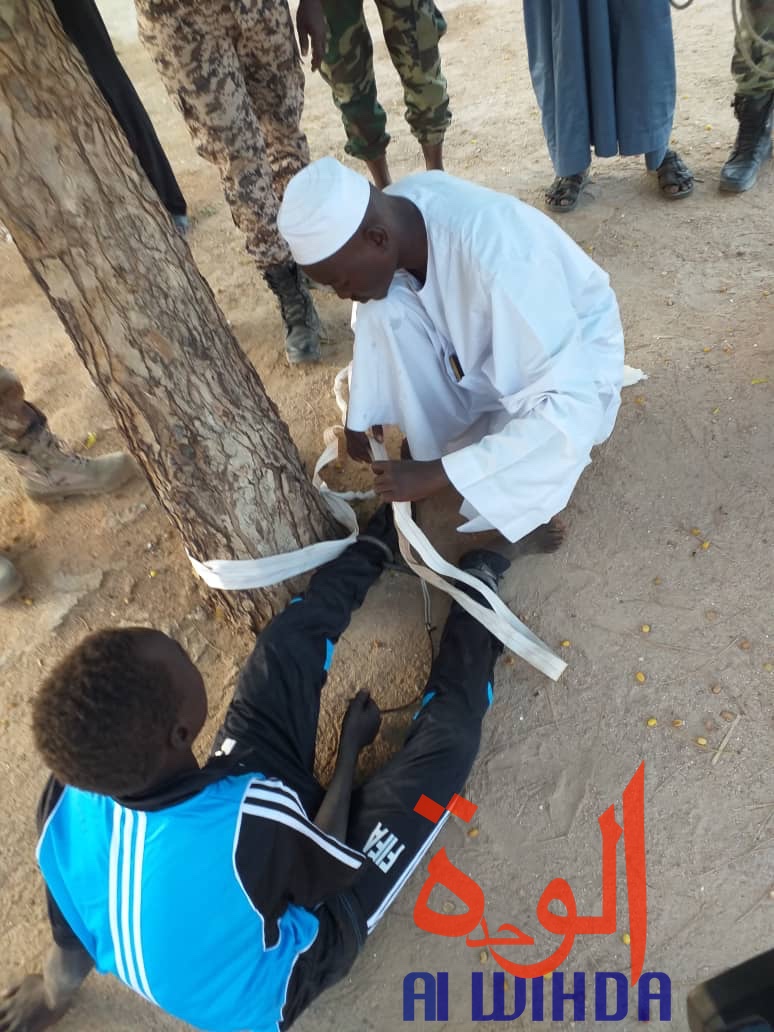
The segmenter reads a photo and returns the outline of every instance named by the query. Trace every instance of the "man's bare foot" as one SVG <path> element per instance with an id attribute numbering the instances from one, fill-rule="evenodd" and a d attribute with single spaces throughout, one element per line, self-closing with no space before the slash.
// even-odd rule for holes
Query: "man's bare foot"
<path id="1" fill-rule="evenodd" d="M 516 558 L 531 554 L 550 553 L 557 551 L 563 543 L 566 532 L 566 527 L 563 521 L 558 517 L 553 517 L 549 522 L 537 528 L 518 542 L 511 546 L 512 552 L 509 548 L 510 558 Z"/>

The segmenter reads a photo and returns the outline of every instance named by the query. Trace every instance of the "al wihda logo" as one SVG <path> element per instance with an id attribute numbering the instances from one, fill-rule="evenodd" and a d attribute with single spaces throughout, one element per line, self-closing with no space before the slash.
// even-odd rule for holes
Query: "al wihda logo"
<path id="1" fill-rule="evenodd" d="M 524 1015 L 529 1001 L 532 1021 L 564 1021 L 566 1004 L 572 1003 L 572 1021 L 592 1020 L 606 1022 L 622 1021 L 629 1013 L 630 989 L 637 988 L 636 1013 L 639 1021 L 652 1020 L 651 1005 L 657 1002 L 658 1021 L 671 1021 L 671 981 L 664 972 L 643 972 L 647 942 L 647 900 L 643 761 L 622 793 L 622 824 L 618 823 L 612 803 L 598 819 L 602 840 L 602 903 L 600 916 L 578 915 L 575 895 L 567 880 L 558 876 L 550 881 L 537 902 L 536 915 L 542 928 L 561 939 L 554 952 L 538 960 L 518 960 L 503 954 L 503 947 L 524 949 L 536 945 L 533 937 L 513 924 L 502 923 L 493 934 L 488 928 L 485 894 L 476 881 L 453 864 L 443 847 L 429 861 L 428 875 L 413 909 L 414 924 L 431 935 L 464 939 L 467 947 L 486 951 L 502 970 L 491 974 L 491 1011 L 485 1003 L 485 977 L 482 971 L 471 972 L 471 1021 L 510 1021 Z M 630 978 L 618 971 L 597 971 L 590 977 L 583 971 L 573 971 L 569 987 L 560 968 L 568 959 L 578 936 L 610 936 L 617 932 L 616 905 L 619 843 L 622 838 L 629 923 L 624 939 L 630 949 Z M 422 1004 L 424 1021 L 447 1021 L 449 1008 L 449 977 L 447 972 L 410 972 L 403 981 L 403 1020 L 413 1022 L 418 1004 Z M 478 807 L 456 794 L 445 807 L 422 795 L 414 810 L 435 824 L 447 811 L 468 824 Z M 450 891 L 466 909 L 460 913 L 439 912 L 430 906 L 430 896 L 438 886 Z M 512 997 L 507 993 L 506 974 L 513 976 Z M 565 913 L 550 909 L 559 902 Z"/>

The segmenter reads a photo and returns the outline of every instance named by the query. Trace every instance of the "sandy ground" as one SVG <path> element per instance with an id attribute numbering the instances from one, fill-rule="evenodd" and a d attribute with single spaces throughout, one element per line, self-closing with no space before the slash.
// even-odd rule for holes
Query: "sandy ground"
<path id="1" fill-rule="evenodd" d="M 567 514 L 572 533 L 560 555 L 522 560 L 504 586 L 507 599 L 548 643 L 567 642 L 568 673 L 554 686 L 519 661 L 502 663 L 478 762 L 465 794 L 478 805 L 474 836 L 458 821 L 440 838 L 453 860 L 486 890 L 489 925 L 511 922 L 536 935 L 541 957 L 556 948 L 533 916 L 540 892 L 555 875 L 571 881 L 582 914 L 598 911 L 600 886 L 599 814 L 619 797 L 640 761 L 645 760 L 649 911 L 647 969 L 668 972 L 675 991 L 672 1029 L 685 1030 L 684 996 L 694 983 L 768 945 L 772 921 L 772 691 L 774 654 L 770 565 L 774 471 L 769 457 L 773 364 L 774 169 L 767 169 L 755 192 L 736 198 L 717 194 L 717 173 L 733 135 L 728 67 L 732 32 L 728 4 L 713 0 L 675 17 L 680 83 L 674 138 L 699 178 L 695 196 L 676 205 L 664 202 L 638 159 L 597 162 L 587 199 L 561 224 L 610 272 L 621 302 L 630 362 L 649 371 L 648 383 L 627 392 L 615 433 L 583 478 Z M 0 547 L 12 555 L 27 580 L 24 599 L 4 608 L 0 628 L 0 730 L 3 734 L 0 868 L 0 983 L 38 963 L 48 941 L 34 852 L 34 805 L 45 775 L 30 742 L 28 704 L 42 673 L 88 629 L 121 622 L 154 624 L 179 635 L 202 665 L 210 687 L 213 731 L 250 641 L 212 616 L 176 538 L 146 487 L 138 481 L 110 499 L 39 508 L 24 498 L 15 474 L 3 463 L 0 467 Z M 280 321 L 231 224 L 215 173 L 199 160 L 147 57 L 133 41 L 127 0 L 110 0 L 124 59 L 164 140 L 191 206 L 193 252 L 310 464 L 320 449 L 321 429 L 334 418 L 330 383 L 351 351 L 346 305 L 327 295 L 319 303 L 333 343 L 315 370 L 288 370 L 282 358 Z M 448 170 L 538 203 L 550 173 L 530 83 L 517 3 L 449 3 L 449 34 L 442 47 L 456 116 L 448 141 Z M 395 905 L 345 983 L 325 995 L 297 1027 L 301 1032 L 402 1028 L 401 983 L 409 970 L 449 971 L 452 990 L 448 1029 L 470 1029 L 469 972 L 497 969 L 460 941 L 430 937 L 413 926 L 412 909 L 423 879 L 420 872 Z M 14 365 L 58 432 L 79 444 L 96 432 L 95 453 L 121 444 L 110 416 L 12 245 L 0 245 L 0 362 Z M 324 705 L 318 766 L 328 770 L 337 716 L 354 687 L 369 687 L 384 706 L 408 701 L 420 689 L 428 664 L 417 585 L 393 575 L 376 588 L 339 648 Z M 112 981 L 90 978 L 62 1032 L 182 1028 Z M 565 971 L 628 970 L 626 897 L 620 885 L 618 933 L 578 940 Z M 380 86 L 395 138 L 389 155 L 397 175 L 417 168 L 417 149 L 402 120 L 398 83 L 379 40 L 376 45 Z M 343 133 L 323 82 L 309 76 L 306 125 L 314 154 L 343 154 Z M 742 716 L 719 762 L 710 763 L 732 715 Z M 385 742 L 399 738 L 400 722 L 385 720 Z M 546 1027 L 522 1018 L 516 1028 Z"/>

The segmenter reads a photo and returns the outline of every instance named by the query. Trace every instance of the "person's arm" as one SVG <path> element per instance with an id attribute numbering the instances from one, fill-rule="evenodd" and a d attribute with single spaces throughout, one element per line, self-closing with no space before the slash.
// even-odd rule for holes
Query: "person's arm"
<path id="1" fill-rule="evenodd" d="M 346 839 L 351 797 L 358 756 L 361 750 L 375 739 L 381 722 L 381 713 L 367 691 L 360 691 L 350 703 L 343 722 L 335 771 L 323 801 L 314 819 L 315 826 L 342 841 Z"/>
<path id="2" fill-rule="evenodd" d="M 492 337 L 488 376 L 499 395 L 502 412 L 496 416 L 498 426 L 479 441 L 442 457 L 445 475 L 471 508 L 513 542 L 562 511 L 590 457 L 591 448 L 611 432 L 619 402 L 624 363 L 623 333 L 614 294 L 599 274 L 590 275 L 586 288 L 571 287 L 556 256 L 544 253 L 514 286 L 504 272 L 491 289 Z M 458 530 L 482 529 L 476 520 Z"/>
<path id="3" fill-rule="evenodd" d="M 321 0 L 300 0 L 296 21 L 300 49 L 303 56 L 307 56 L 311 41 L 312 59 L 311 67 L 313 72 L 318 70 L 324 58 L 327 38 L 327 24 L 322 5 Z"/>
<path id="4" fill-rule="evenodd" d="M 306 812 L 297 794 L 281 781 L 257 776 L 245 795 L 236 834 L 235 867 L 238 879 L 253 905 L 264 917 L 264 945 L 267 949 L 276 944 L 279 933 L 278 921 L 290 904 L 312 909 L 325 899 L 349 888 L 358 875 L 365 861 L 363 854 L 346 843 L 352 785 L 358 752 L 375 738 L 381 719 L 378 708 L 366 692 L 361 692 L 350 702 L 342 727 L 339 754 L 335 775 L 314 820 Z"/>
<path id="5" fill-rule="evenodd" d="M 373 459 L 368 432 L 360 431 L 354 431 L 345 426 L 345 439 L 348 456 L 355 462 L 371 463 Z M 376 441 L 381 443 L 384 439 L 382 426 L 378 424 L 371 427 L 371 433 Z"/>
<path id="6" fill-rule="evenodd" d="M 93 967 L 92 957 L 81 947 L 65 949 L 53 943 L 46 957 L 42 974 L 30 974 L 0 995 L 0 1032 L 39 1032 L 54 1025 L 66 1012 L 79 988 Z"/>

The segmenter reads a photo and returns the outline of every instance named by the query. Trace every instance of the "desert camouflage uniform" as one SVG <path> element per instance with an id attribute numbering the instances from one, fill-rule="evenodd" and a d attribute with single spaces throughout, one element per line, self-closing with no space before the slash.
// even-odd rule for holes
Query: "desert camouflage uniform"
<path id="1" fill-rule="evenodd" d="M 233 220 L 246 236 L 247 248 L 262 269 L 291 261 L 290 251 L 275 226 L 279 205 L 288 180 L 310 161 L 307 140 L 299 126 L 303 107 L 304 79 L 287 0 L 136 0 L 140 36 L 153 58 L 168 91 L 185 118 L 199 154 L 218 167 Z"/>
<path id="2" fill-rule="evenodd" d="M 0 366 L 0 451 L 16 451 L 21 439 L 36 422 L 37 411 L 26 403 L 23 386 L 13 371 L 6 367 Z"/>
<path id="3" fill-rule="evenodd" d="M 402 81 L 406 106 L 406 118 L 413 134 L 421 143 L 436 144 L 442 141 L 451 120 L 446 80 L 442 72 L 438 44 L 446 31 L 446 22 L 432 0 L 376 0 L 390 57 Z M 346 149 L 349 154 L 365 160 L 372 160 L 384 154 L 390 138 L 386 131 L 386 114 L 378 101 L 373 66 L 373 46 L 364 15 L 363 0 L 322 0 L 329 31 L 327 50 L 320 72 L 332 88 L 334 100 L 341 113 L 348 139 Z"/>
<path id="4" fill-rule="evenodd" d="M 767 49 L 748 37 L 750 33 L 742 32 L 742 39 L 736 41 L 734 56 L 732 62 L 732 73 L 736 80 L 736 91 L 737 95 L 756 96 L 764 96 L 774 90 L 774 0 L 743 0 L 741 12 L 747 11 L 751 26 L 755 33 L 771 44 Z M 755 69 L 751 68 L 743 55 L 745 51 L 752 59 Z"/>

